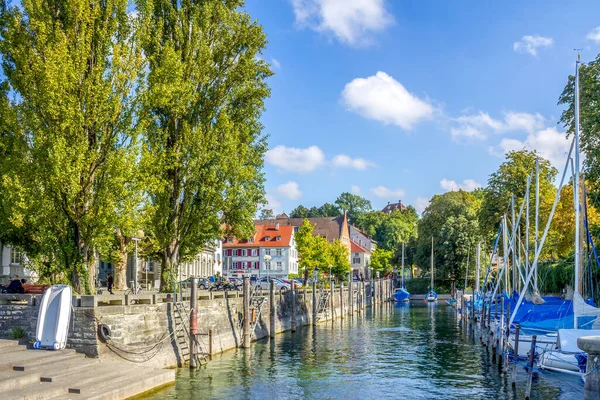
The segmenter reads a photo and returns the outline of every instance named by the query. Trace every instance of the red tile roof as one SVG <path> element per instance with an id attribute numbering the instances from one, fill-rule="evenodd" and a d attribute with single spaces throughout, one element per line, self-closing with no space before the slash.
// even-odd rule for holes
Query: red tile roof
<path id="1" fill-rule="evenodd" d="M 223 242 L 223 248 L 230 248 L 234 247 L 239 248 L 277 247 L 286 247 L 290 246 L 294 228 L 293 226 L 279 226 L 279 230 L 276 230 L 274 224 L 273 226 L 263 225 L 257 225 L 255 233 L 253 236 L 253 242 L 245 241 L 247 240 L 240 241 L 234 237 L 231 243 L 229 243 L 226 238 Z M 277 240 L 277 236 L 282 239 Z M 269 240 L 265 239 L 269 236 Z"/>
<path id="2" fill-rule="evenodd" d="M 366 252 L 368 251 L 357 244 L 353 241 L 351 241 L 351 252 L 354 253 Z"/>

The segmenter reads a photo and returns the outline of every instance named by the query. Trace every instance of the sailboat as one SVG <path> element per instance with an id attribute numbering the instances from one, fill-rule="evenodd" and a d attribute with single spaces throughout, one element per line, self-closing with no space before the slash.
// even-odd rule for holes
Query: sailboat
<path id="1" fill-rule="evenodd" d="M 590 324 L 592 328 L 598 325 L 596 321 L 600 314 L 600 309 L 586 303 L 581 294 L 582 275 L 580 270 L 581 264 L 580 250 L 581 240 L 579 232 L 581 228 L 579 195 L 580 191 L 579 172 L 579 74 L 580 55 L 578 55 L 576 66 L 575 89 L 575 161 L 573 177 L 575 223 L 575 251 L 574 274 L 573 321 L 573 329 L 559 329 L 556 342 L 553 349 L 545 351 L 541 356 L 538 364 L 541 368 L 583 376 L 587 357 L 578 346 L 577 341 L 580 336 L 600 336 L 600 329 L 589 329 Z M 584 213 L 586 213 L 585 200 L 583 204 Z M 582 192 L 582 197 L 585 199 L 586 194 Z"/>
<path id="2" fill-rule="evenodd" d="M 405 289 L 404 280 L 404 243 L 402 243 L 402 272 L 401 287 L 395 291 L 394 296 L 395 301 L 400 302 L 409 302 L 410 298 L 410 293 Z"/>
<path id="3" fill-rule="evenodd" d="M 431 285 L 430 290 L 427 294 L 426 297 L 426 301 L 429 302 L 436 302 L 438 297 L 437 293 L 434 290 L 434 259 L 433 242 L 433 238 L 432 236 L 431 257 Z"/>
<path id="4" fill-rule="evenodd" d="M 579 198 L 580 193 L 579 154 L 579 131 L 580 127 L 579 114 L 579 75 L 580 55 L 577 56 L 575 80 L 575 122 L 574 148 L 575 156 L 571 166 L 573 170 L 573 180 L 575 227 L 574 293 L 573 300 L 573 329 L 559 329 L 554 348 L 550 350 L 546 350 L 541 354 L 538 364 L 540 368 L 566 373 L 584 376 L 587 356 L 578 346 L 577 339 L 582 336 L 595 336 L 600 335 L 600 329 L 589 329 L 598 326 L 598 317 L 600 317 L 600 309 L 586 303 L 582 296 L 581 256 L 580 251 L 581 243 L 580 231 L 581 227 L 580 212 L 580 206 L 583 206 L 585 213 L 585 201 L 581 205 Z"/>

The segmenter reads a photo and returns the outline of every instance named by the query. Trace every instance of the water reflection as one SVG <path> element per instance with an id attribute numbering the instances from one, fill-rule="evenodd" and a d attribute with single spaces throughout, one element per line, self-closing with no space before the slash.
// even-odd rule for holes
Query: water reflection
<path id="1" fill-rule="evenodd" d="M 455 311 L 447 305 L 415 303 L 409 304 L 381 305 L 374 311 L 367 309 L 364 314 L 305 328 L 254 344 L 250 351 L 235 350 L 216 357 L 204 368 L 195 372 L 180 369 L 176 385 L 155 394 L 153 398 L 200 399 L 395 399 L 512 399 L 523 398 L 526 378 L 524 371 L 519 371 L 516 391 L 512 388 L 509 380 L 501 375 L 487 351 L 462 323 L 457 323 Z M 532 399 L 581 399 L 583 387 L 578 378 L 561 376 L 554 374 L 541 374 L 532 391 Z"/>

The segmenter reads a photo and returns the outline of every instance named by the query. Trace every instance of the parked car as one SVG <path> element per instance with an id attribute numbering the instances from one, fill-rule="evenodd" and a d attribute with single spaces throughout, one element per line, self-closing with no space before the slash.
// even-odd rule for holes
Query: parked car
<path id="1" fill-rule="evenodd" d="M 275 277 L 262 277 L 254 281 L 254 290 L 269 290 L 270 286 L 270 281 L 275 281 L 275 289 L 284 291 L 289 290 L 291 286 L 280 279 Z"/>
<path id="2" fill-rule="evenodd" d="M 298 282 L 298 281 L 294 279 L 288 280 L 290 279 L 281 279 L 284 283 L 288 284 L 290 287 L 290 289 L 293 281 L 294 285 L 294 289 L 298 288 L 298 287 L 302 286 L 302 282 Z"/>

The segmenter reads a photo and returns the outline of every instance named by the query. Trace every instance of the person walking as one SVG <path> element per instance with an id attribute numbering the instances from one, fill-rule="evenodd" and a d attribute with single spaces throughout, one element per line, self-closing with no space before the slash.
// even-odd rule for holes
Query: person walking
<path id="1" fill-rule="evenodd" d="M 111 274 L 109 273 L 107 276 L 107 289 L 110 294 L 114 294 L 113 292 L 113 288 L 114 280 Z"/>

